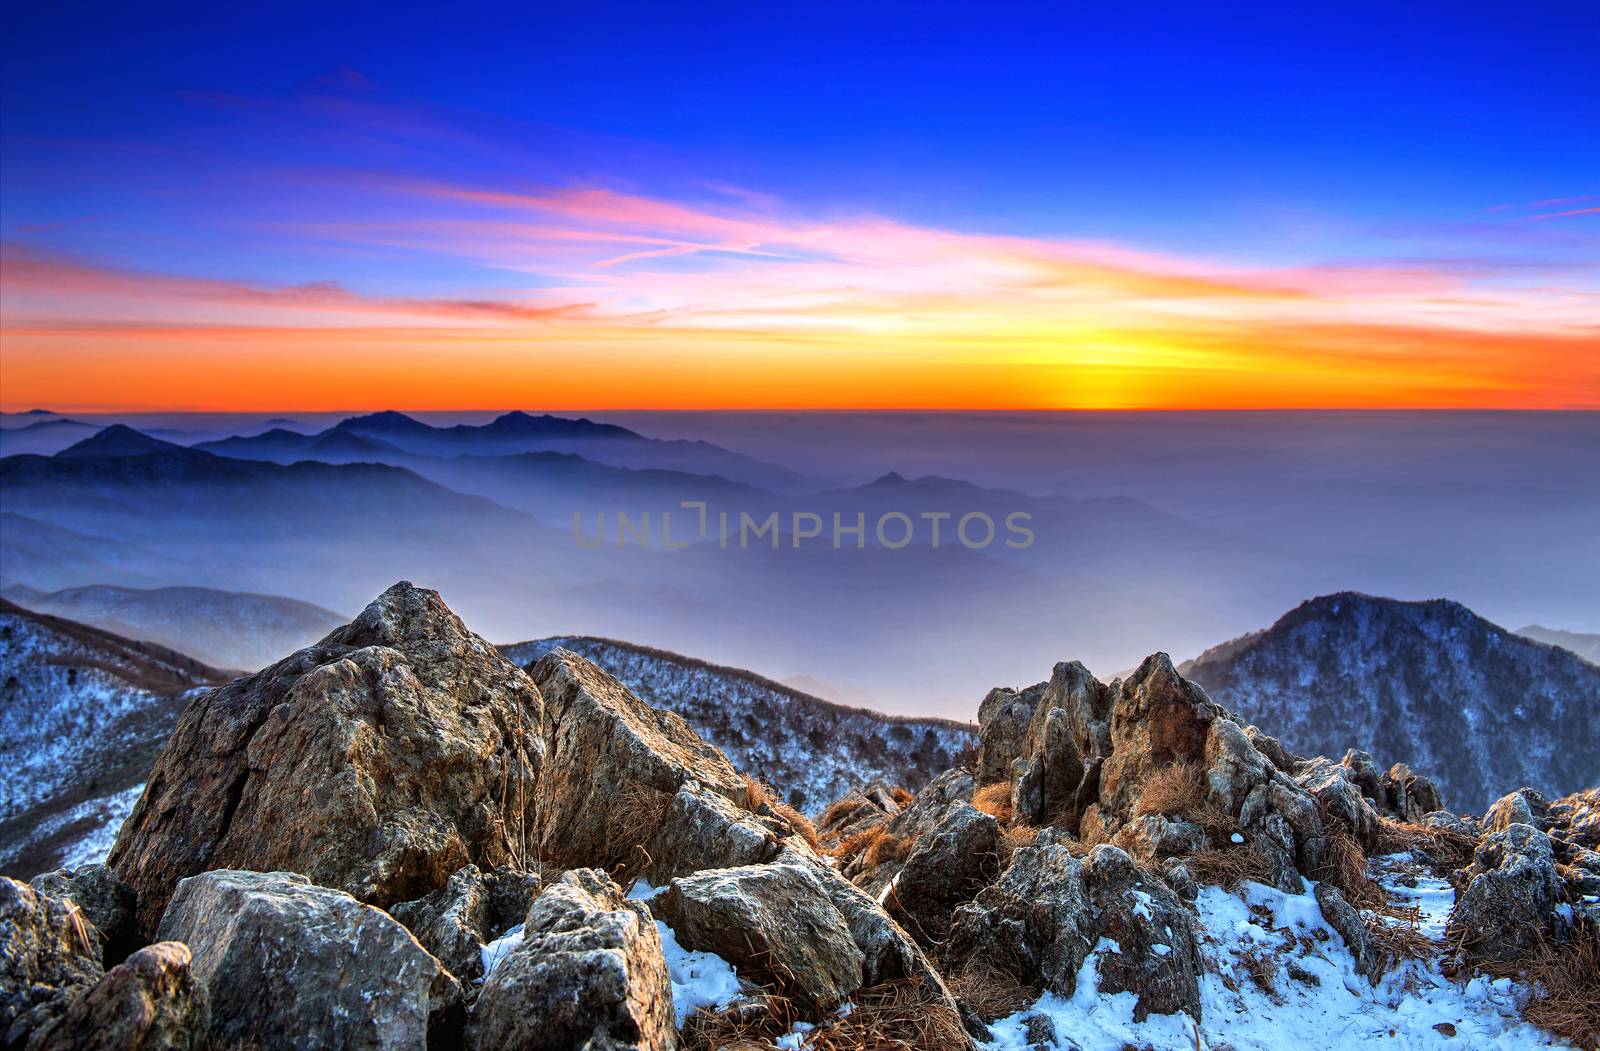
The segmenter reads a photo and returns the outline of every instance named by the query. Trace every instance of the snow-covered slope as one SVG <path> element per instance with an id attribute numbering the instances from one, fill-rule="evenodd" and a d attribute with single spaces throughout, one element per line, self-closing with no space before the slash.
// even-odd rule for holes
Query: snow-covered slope
<path id="1" fill-rule="evenodd" d="M 0 872 L 26 877 L 59 864 L 86 860 L 104 848 L 132 805 L 151 764 L 175 722 L 187 691 L 219 681 L 224 674 L 174 651 L 129 640 L 64 619 L 36 614 L 0 600 L 0 769 Z"/>
<path id="2" fill-rule="evenodd" d="M 1270 731 L 1298 753 L 1336 756 L 1352 745 L 1372 752 L 1382 765 L 1402 761 L 1439 783 L 1451 810 L 1479 811 L 1511 787 L 1529 785 L 1556 796 L 1600 783 L 1600 669 L 1569 652 L 1513 634 L 1451 601 L 1408 602 L 1341 592 L 1305 602 L 1266 630 L 1216 647 L 1179 668 L 1225 706 Z"/>
<path id="3" fill-rule="evenodd" d="M 216 667 L 256 670 L 321 638 L 347 619 L 319 606 L 285 597 L 193 587 L 134 588 L 99 585 L 45 593 L 22 587 L 7 588 L 4 597 L 25 608 L 67 618 L 124 636 L 175 648 Z"/>
<path id="4" fill-rule="evenodd" d="M 974 738 L 974 728 L 941 719 L 904 719 L 828 702 L 739 669 L 716 666 L 684 656 L 612 640 L 578 637 L 545 639 L 501 647 L 509 658 L 525 667 L 560 645 L 597 663 L 651 705 L 681 714 L 701 736 L 722 749 L 740 770 L 780 788 L 791 804 L 813 816 L 856 784 L 880 778 L 915 789 L 931 777 L 955 764 Z"/>

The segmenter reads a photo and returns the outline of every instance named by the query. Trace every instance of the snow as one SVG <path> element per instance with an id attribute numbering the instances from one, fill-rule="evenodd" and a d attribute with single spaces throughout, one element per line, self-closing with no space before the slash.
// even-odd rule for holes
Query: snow
<path id="1" fill-rule="evenodd" d="M 703 1006 L 717 1011 L 726 1007 L 739 997 L 742 988 L 734 968 L 724 959 L 715 953 L 687 949 L 680 945 L 673 930 L 662 921 L 656 920 L 657 926 L 669 972 L 672 988 L 676 1025 L 681 1029 L 690 1014 Z M 628 892 L 627 898 L 647 903 L 662 890 L 641 879 L 635 882 Z"/>
<path id="2" fill-rule="evenodd" d="M 1567 1046 L 1519 1019 L 1520 991 L 1510 982 L 1477 977 L 1461 985 L 1444 976 L 1435 960 L 1405 962 L 1374 986 L 1358 974 L 1341 938 L 1324 921 L 1309 884 L 1304 894 L 1288 894 L 1260 884 L 1247 884 L 1236 894 L 1207 886 L 1194 904 L 1202 929 L 1200 947 L 1206 966 L 1200 982 L 1203 1020 L 1197 1025 L 1187 1014 L 1151 1015 L 1143 1022 L 1134 1022 L 1135 993 L 1102 994 L 1098 988 L 1097 961 L 1121 947 L 1103 938 L 1082 965 L 1072 997 L 1045 994 L 1034 1006 L 993 1023 L 989 1051 L 1023 1051 L 1033 1046 L 1026 1037 L 1026 1019 L 1035 1012 L 1054 1023 L 1058 1050 L 1117 1051 L 1129 1045 L 1161 1051 L 1194 1051 L 1195 1047 L 1258 1051 L 1307 1046 L 1354 1051 L 1374 1043 L 1403 1049 L 1534 1048 Z M 1404 857 L 1374 858 L 1373 873 L 1399 903 L 1420 909 L 1420 931 L 1437 941 L 1442 935 L 1454 897 L 1450 885 L 1420 872 Z M 1269 990 L 1253 980 L 1246 965 L 1252 956 L 1269 960 Z"/>
<path id="3" fill-rule="evenodd" d="M 1230 835 L 1231 842 L 1235 844 L 1242 844 L 1246 841 L 1241 833 L 1235 832 Z"/>
<path id="4" fill-rule="evenodd" d="M 484 974 L 482 980 L 486 980 L 500 963 L 522 942 L 525 930 L 525 924 L 517 924 L 500 937 L 481 948 L 481 957 Z"/>

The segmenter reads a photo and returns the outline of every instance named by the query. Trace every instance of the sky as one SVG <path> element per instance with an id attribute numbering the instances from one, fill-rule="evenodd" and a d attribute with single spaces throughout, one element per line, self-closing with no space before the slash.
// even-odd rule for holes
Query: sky
<path id="1" fill-rule="evenodd" d="M 1600 408 L 1600 9 L 1587 0 L 1512 7 L 1481 3 L 911 5 L 630 4 L 506 5 L 9 5 L 0 46 L 0 408 L 70 411 L 177 410 L 908 408 L 1033 409 L 1390 407 Z"/>

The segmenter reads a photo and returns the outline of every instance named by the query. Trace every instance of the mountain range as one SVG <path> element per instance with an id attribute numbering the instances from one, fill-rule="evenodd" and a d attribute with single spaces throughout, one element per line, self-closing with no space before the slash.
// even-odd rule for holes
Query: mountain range
<path id="1" fill-rule="evenodd" d="M 1406 602 L 1347 592 L 1307 600 L 1268 628 L 1217 646 L 1180 666 L 1181 673 L 1201 684 L 1215 700 L 1252 722 L 1271 726 L 1287 747 L 1303 754 L 1329 754 L 1350 745 L 1371 752 L 1383 766 L 1402 760 L 1438 782 L 1451 809 L 1480 811 L 1511 786 L 1528 785 L 1555 796 L 1600 784 L 1600 668 L 1561 648 L 1521 637 L 1450 601 Z"/>

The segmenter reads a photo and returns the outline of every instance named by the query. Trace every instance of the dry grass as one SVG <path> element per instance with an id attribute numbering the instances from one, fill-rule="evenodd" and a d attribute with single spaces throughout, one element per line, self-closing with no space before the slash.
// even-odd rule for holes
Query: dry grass
<path id="1" fill-rule="evenodd" d="M 1408 823 L 1381 817 L 1375 850 L 1382 854 L 1409 852 L 1425 860 L 1436 875 L 1446 876 L 1471 862 L 1478 842 L 1473 836 L 1452 830 Z"/>
<path id="2" fill-rule="evenodd" d="M 634 782 L 625 786 L 619 793 L 618 802 L 610 809 L 614 820 L 607 836 L 611 875 L 625 887 L 651 863 L 644 845 L 660 826 L 671 803 L 672 794 Z"/>
<path id="3" fill-rule="evenodd" d="M 1031 988 L 1009 972 L 987 960 L 969 960 L 962 968 L 947 977 L 947 986 L 954 996 L 972 1009 L 987 1023 L 1021 1010 L 1037 1000 L 1038 990 Z"/>
<path id="4" fill-rule="evenodd" d="M 1200 810 L 1206 803 L 1207 789 L 1204 773 L 1198 764 L 1185 760 L 1165 766 L 1147 779 L 1134 806 L 1133 816 L 1157 814 L 1185 817 Z"/>
<path id="5" fill-rule="evenodd" d="M 787 803 L 773 801 L 771 805 L 772 809 L 790 825 L 800 837 L 812 850 L 821 852 L 823 848 L 817 832 L 811 821 L 802 813 Z"/>
<path id="6" fill-rule="evenodd" d="M 1195 879 L 1201 883 L 1217 885 L 1230 892 L 1235 891 L 1244 881 L 1265 882 L 1272 876 L 1272 864 L 1255 849 L 1246 845 L 1228 848 L 1203 850 L 1190 855 L 1187 859 Z"/>
<path id="7" fill-rule="evenodd" d="M 879 830 L 879 835 L 875 838 L 867 849 L 865 859 L 868 864 L 876 866 L 886 862 L 901 861 L 910 853 L 913 844 L 909 838 L 889 833 L 886 827 Z"/>
<path id="8" fill-rule="evenodd" d="M 1359 909 L 1384 910 L 1388 904 L 1387 896 L 1381 887 L 1368 876 L 1366 855 L 1347 825 L 1337 817 L 1327 816 L 1325 820 L 1327 851 L 1326 861 L 1311 875 L 1315 880 L 1330 882 L 1351 905 Z"/>
<path id="9" fill-rule="evenodd" d="M 984 786 L 976 791 L 973 797 L 972 804 L 976 809 L 993 817 L 1003 824 L 1009 824 L 1013 817 L 1012 788 L 1011 783 L 1001 782 Z"/>
<path id="10" fill-rule="evenodd" d="M 822 814 L 819 823 L 822 828 L 831 829 L 847 823 L 854 818 L 864 809 L 871 805 L 866 799 L 858 797 L 852 799 L 848 797 L 834 801 Z"/>
<path id="11" fill-rule="evenodd" d="M 1378 974 L 1383 974 L 1405 960 L 1431 958 L 1439 952 L 1439 946 L 1420 931 L 1421 910 L 1415 907 L 1397 907 L 1386 903 L 1369 914 L 1364 913 L 1363 918 L 1375 950 L 1380 960 Z"/>
<path id="12" fill-rule="evenodd" d="M 1032 846 L 1036 843 L 1040 830 L 1036 827 L 1025 825 L 1015 825 L 1003 831 L 1001 838 L 1001 845 L 1007 855 L 1021 848 Z"/>
<path id="13" fill-rule="evenodd" d="M 789 999 L 771 992 L 762 992 L 747 1001 L 722 1011 L 715 1011 L 702 1007 L 686 1018 L 681 1035 L 683 1051 L 746 1051 L 751 1048 L 765 1051 L 775 1047 L 774 1041 L 789 1031 L 798 1017 Z"/>
<path id="14" fill-rule="evenodd" d="M 900 786 L 896 786 L 890 790 L 891 797 L 895 803 L 903 809 L 910 806 L 915 801 L 915 797 L 910 791 Z"/>
<path id="15" fill-rule="evenodd" d="M 772 801 L 771 790 L 760 781 L 746 774 L 744 778 L 745 786 L 744 809 L 751 811 L 757 811 Z"/>
<path id="16" fill-rule="evenodd" d="M 843 864 L 853 859 L 873 846 L 876 841 L 887 834 L 886 823 L 880 823 L 845 837 L 831 850 L 831 855 Z"/>
<path id="17" fill-rule="evenodd" d="M 1579 1047 L 1592 1051 L 1600 1047 L 1600 967 L 1600 940 L 1587 925 L 1573 928 L 1567 941 L 1556 943 L 1542 937 L 1534 950 L 1524 958 L 1507 965 L 1484 965 L 1478 968 L 1493 977 L 1510 977 L 1519 979 L 1528 985 L 1530 993 L 1522 1012 L 1524 1019 Z"/>
<path id="18" fill-rule="evenodd" d="M 807 1051 L 943 1051 L 968 1045 L 969 1041 L 958 1014 L 917 979 L 901 979 L 859 990 L 852 998 L 855 1007 L 844 1017 L 832 1017 L 809 1034 L 800 1046 Z"/>

